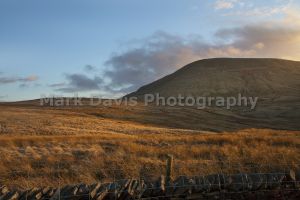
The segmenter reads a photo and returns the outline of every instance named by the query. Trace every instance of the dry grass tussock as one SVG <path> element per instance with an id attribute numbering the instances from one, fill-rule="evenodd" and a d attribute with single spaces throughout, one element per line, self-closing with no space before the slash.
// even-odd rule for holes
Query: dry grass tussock
<path id="1" fill-rule="evenodd" d="M 4 184 L 23 189 L 38 186 L 65 184 L 82 182 L 109 181 L 131 177 L 145 177 L 150 178 L 157 177 L 163 173 L 167 154 L 173 154 L 175 159 L 174 176 L 183 175 L 197 175 L 217 173 L 258 172 L 298 169 L 300 162 L 300 131 L 286 131 L 266 129 L 247 129 L 231 132 L 224 131 L 220 133 L 181 129 L 175 129 L 159 126 L 155 126 L 148 123 L 138 123 L 129 121 L 124 117 L 101 117 L 89 114 L 91 110 L 83 112 L 85 110 L 45 109 L 30 107 L 13 107 L 1 107 L 0 122 L 2 129 L 0 137 L 0 185 Z"/>

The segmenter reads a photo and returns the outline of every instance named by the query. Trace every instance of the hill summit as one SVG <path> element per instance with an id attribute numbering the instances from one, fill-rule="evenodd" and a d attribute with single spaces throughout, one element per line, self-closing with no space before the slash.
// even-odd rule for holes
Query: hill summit
<path id="1" fill-rule="evenodd" d="M 158 93 L 162 96 L 167 97 L 180 95 L 187 96 L 235 96 L 238 94 L 249 96 L 256 96 L 263 99 L 290 98 L 300 98 L 300 62 L 278 59 L 250 58 L 217 58 L 213 59 L 205 59 L 194 62 L 185 66 L 173 73 L 149 84 L 126 96 L 134 96 L 141 97 L 146 94 L 154 94 Z"/>

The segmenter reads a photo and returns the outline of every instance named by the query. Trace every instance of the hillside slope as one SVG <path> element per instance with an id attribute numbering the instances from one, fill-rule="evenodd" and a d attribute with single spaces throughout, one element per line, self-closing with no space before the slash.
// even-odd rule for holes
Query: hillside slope
<path id="1" fill-rule="evenodd" d="M 181 108 L 173 114 L 179 116 L 171 118 L 185 118 L 185 122 L 192 126 L 201 122 L 201 127 L 205 127 L 206 124 L 210 124 L 211 130 L 227 130 L 245 127 L 253 127 L 283 129 L 299 130 L 300 108 L 300 62 L 277 59 L 251 59 L 218 58 L 214 59 L 207 59 L 194 62 L 163 78 L 140 88 L 136 91 L 126 96 L 128 97 L 135 96 L 142 100 L 145 94 L 154 94 L 159 93 L 160 96 L 168 97 L 172 96 L 176 97 L 180 94 L 184 96 L 215 96 L 227 97 L 231 96 L 235 97 L 239 94 L 249 97 L 258 97 L 258 102 L 255 110 L 244 109 L 246 107 L 238 107 L 228 110 L 224 108 L 208 108 L 204 110 Z"/>
<path id="2" fill-rule="evenodd" d="M 215 59 L 208 59 L 197 61 L 185 66 L 174 73 L 154 82 L 144 86 L 135 92 L 128 95 L 141 97 L 145 94 L 151 94 L 158 93 L 162 96 L 176 96 L 180 94 L 184 96 L 235 96 L 239 93 L 250 96 L 257 96 L 263 98 L 267 98 L 300 97 L 300 62 L 276 59 L 248 59 L 220 58 Z"/>

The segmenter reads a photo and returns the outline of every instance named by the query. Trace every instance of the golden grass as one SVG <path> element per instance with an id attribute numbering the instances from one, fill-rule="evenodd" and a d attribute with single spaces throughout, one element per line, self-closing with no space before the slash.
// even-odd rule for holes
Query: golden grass
<path id="1" fill-rule="evenodd" d="M 174 176 L 183 175 L 202 175 L 214 173 L 229 173 L 248 172 L 279 171 L 299 168 L 300 160 L 300 131 L 289 131 L 262 129 L 247 129 L 236 131 L 218 133 L 201 131 L 159 127 L 152 125 L 132 122 L 115 117 L 111 118 L 90 115 L 82 110 L 51 109 L 15 107 L 1 107 L 0 123 L 5 124 L 5 129 L 0 136 L 0 185 L 4 184 L 11 187 L 26 188 L 37 186 L 43 186 L 84 182 L 89 183 L 99 180 L 106 181 L 131 177 L 140 177 L 155 178 L 164 173 L 164 167 L 167 154 L 173 154 L 175 159 Z"/>
<path id="2" fill-rule="evenodd" d="M 300 132 L 289 132 L 269 130 L 260 130 L 255 129 L 241 131 L 234 133 L 212 134 L 146 134 L 136 135 L 114 134 L 71 136 L 20 136 L 16 137 L 2 136 L 0 140 L 0 164 L 1 184 L 20 187 L 27 187 L 84 182 L 93 182 L 99 180 L 110 180 L 123 178 L 144 176 L 151 177 L 157 177 L 164 172 L 164 165 L 167 154 L 173 154 L 175 158 L 175 175 L 198 175 L 223 172 L 230 173 L 235 173 L 239 170 L 246 172 L 255 172 L 275 170 L 287 170 L 291 168 L 298 168 L 300 163 L 299 152 L 300 140 L 298 136 Z"/>

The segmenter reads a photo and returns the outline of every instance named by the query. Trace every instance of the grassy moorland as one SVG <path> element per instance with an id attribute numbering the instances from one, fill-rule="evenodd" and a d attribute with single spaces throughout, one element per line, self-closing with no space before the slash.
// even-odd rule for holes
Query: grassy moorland
<path id="1" fill-rule="evenodd" d="M 12 187 L 25 188 L 40 186 L 83 182 L 90 183 L 98 180 L 105 181 L 130 177 L 145 177 L 150 178 L 157 177 L 163 173 L 167 154 L 173 154 L 175 159 L 174 176 L 183 175 L 198 175 L 214 173 L 236 173 L 240 171 L 245 172 L 279 171 L 299 168 L 300 160 L 300 131 L 289 131 L 243 127 L 238 130 L 234 124 L 236 115 L 228 113 L 216 116 L 216 114 L 205 111 L 206 115 L 198 113 L 199 118 L 191 118 L 192 113 L 175 108 L 168 110 L 157 108 L 149 113 L 145 107 L 139 106 L 132 108 L 114 106 L 107 108 L 100 107 L 64 108 L 48 108 L 31 105 L 0 105 L 0 122 L 1 126 L 0 143 L 0 185 L 4 184 Z M 219 123 L 223 130 L 213 131 L 203 131 L 198 127 L 200 122 L 210 130 L 213 125 Z M 230 119 L 231 123 L 223 123 L 222 118 Z M 174 118 L 161 118 L 164 113 Z M 187 115 L 178 115 L 184 111 Z M 231 131 L 231 125 L 237 129 Z M 191 129 L 188 129 L 187 124 L 191 124 Z"/>

